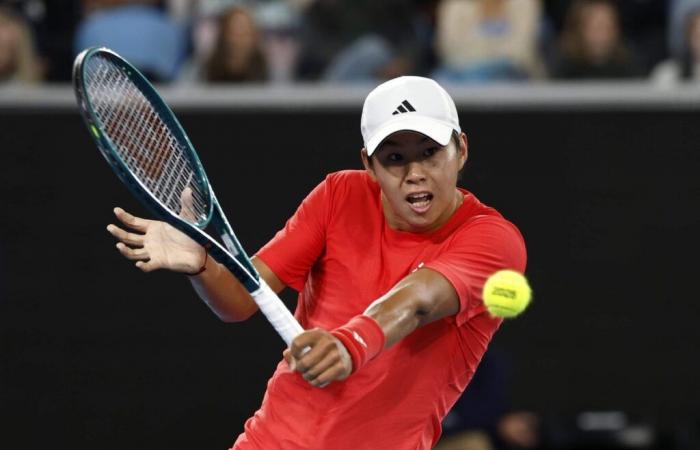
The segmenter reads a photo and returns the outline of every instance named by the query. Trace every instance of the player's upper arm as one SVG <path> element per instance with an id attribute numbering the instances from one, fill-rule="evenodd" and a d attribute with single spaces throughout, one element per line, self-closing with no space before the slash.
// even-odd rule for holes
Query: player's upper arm
<path id="1" fill-rule="evenodd" d="M 439 319 L 456 314 L 459 310 L 460 305 L 459 298 L 452 284 L 441 273 L 429 268 L 423 268 L 414 272 L 402 280 L 398 285 L 414 285 L 415 311 L 421 326 Z"/>
<path id="2" fill-rule="evenodd" d="M 501 217 L 487 216 L 460 230 L 453 240 L 448 250 L 432 261 L 426 262 L 425 267 L 441 274 L 452 286 L 459 302 L 459 310 L 456 316 L 456 323 L 460 325 L 485 310 L 481 296 L 481 292 L 487 277 L 501 269 L 511 269 L 521 272 L 525 272 L 526 260 L 526 251 L 523 238 L 515 226 Z"/>

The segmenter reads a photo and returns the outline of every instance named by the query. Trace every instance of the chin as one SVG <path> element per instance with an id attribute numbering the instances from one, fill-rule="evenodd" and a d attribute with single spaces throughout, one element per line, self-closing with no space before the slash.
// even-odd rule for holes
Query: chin
<path id="1" fill-rule="evenodd" d="M 408 231 L 421 233 L 422 232 L 430 231 L 434 226 L 435 221 L 427 218 L 423 220 L 418 220 L 414 219 L 406 221 L 408 227 Z"/>

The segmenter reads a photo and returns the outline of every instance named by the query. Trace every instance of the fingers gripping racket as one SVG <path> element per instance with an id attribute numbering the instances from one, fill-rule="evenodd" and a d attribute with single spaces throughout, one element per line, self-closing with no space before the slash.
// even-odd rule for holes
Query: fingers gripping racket
<path id="1" fill-rule="evenodd" d="M 232 230 L 214 194 L 196 152 L 174 114 L 143 75 L 120 56 L 105 48 L 91 48 L 82 52 L 75 60 L 73 71 L 74 89 L 81 114 L 97 146 L 119 178 L 140 201 L 155 215 L 175 227 L 206 248 L 214 259 L 228 268 L 250 293 L 262 312 L 288 345 L 303 329 L 279 298 L 267 285 L 254 267 Z M 223 246 L 203 230 L 210 226 L 221 238 Z"/>

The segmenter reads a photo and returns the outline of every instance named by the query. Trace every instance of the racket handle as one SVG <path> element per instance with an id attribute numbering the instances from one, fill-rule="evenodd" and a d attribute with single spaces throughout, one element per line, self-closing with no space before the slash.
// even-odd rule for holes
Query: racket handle
<path id="1" fill-rule="evenodd" d="M 259 279 L 260 288 L 250 293 L 254 300 L 267 319 L 283 339 L 288 347 L 293 339 L 304 331 L 302 327 L 277 295 L 267 284 L 262 278 Z"/>

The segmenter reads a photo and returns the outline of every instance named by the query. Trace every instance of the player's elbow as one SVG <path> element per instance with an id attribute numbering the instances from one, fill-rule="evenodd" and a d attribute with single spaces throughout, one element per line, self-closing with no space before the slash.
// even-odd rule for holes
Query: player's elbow
<path id="1" fill-rule="evenodd" d="M 432 318 L 440 308 L 439 309 L 438 299 L 434 298 L 429 290 L 426 289 L 416 296 L 413 308 L 414 315 L 421 323 L 433 321 Z"/>
<path id="2" fill-rule="evenodd" d="M 254 307 L 240 308 L 225 310 L 216 310 L 214 311 L 218 318 L 222 321 L 226 323 L 235 323 L 244 321 L 250 318 L 257 310 L 257 306 Z"/>
<path id="3" fill-rule="evenodd" d="M 421 326 L 422 326 L 445 317 L 456 314 L 458 308 L 454 308 L 452 303 L 449 299 L 431 297 L 433 298 L 426 298 L 419 301 L 415 310 L 415 316 Z"/>
<path id="4" fill-rule="evenodd" d="M 217 314 L 217 316 L 222 322 L 227 323 L 235 323 L 242 322 L 248 319 L 252 314 L 246 316 Z"/>
<path id="5" fill-rule="evenodd" d="M 456 314 L 459 309 L 459 302 L 455 291 L 451 284 L 436 272 L 426 270 L 414 285 L 414 308 L 415 314 L 421 324 L 429 323 L 447 316 Z"/>
<path id="6" fill-rule="evenodd" d="M 382 299 L 368 309 L 368 312 L 374 310 L 373 314 L 394 316 L 402 321 L 413 322 L 417 324 L 421 324 L 432 315 L 436 307 L 431 290 L 428 285 L 421 280 L 417 279 L 403 282 L 392 290 L 387 297 Z"/>

